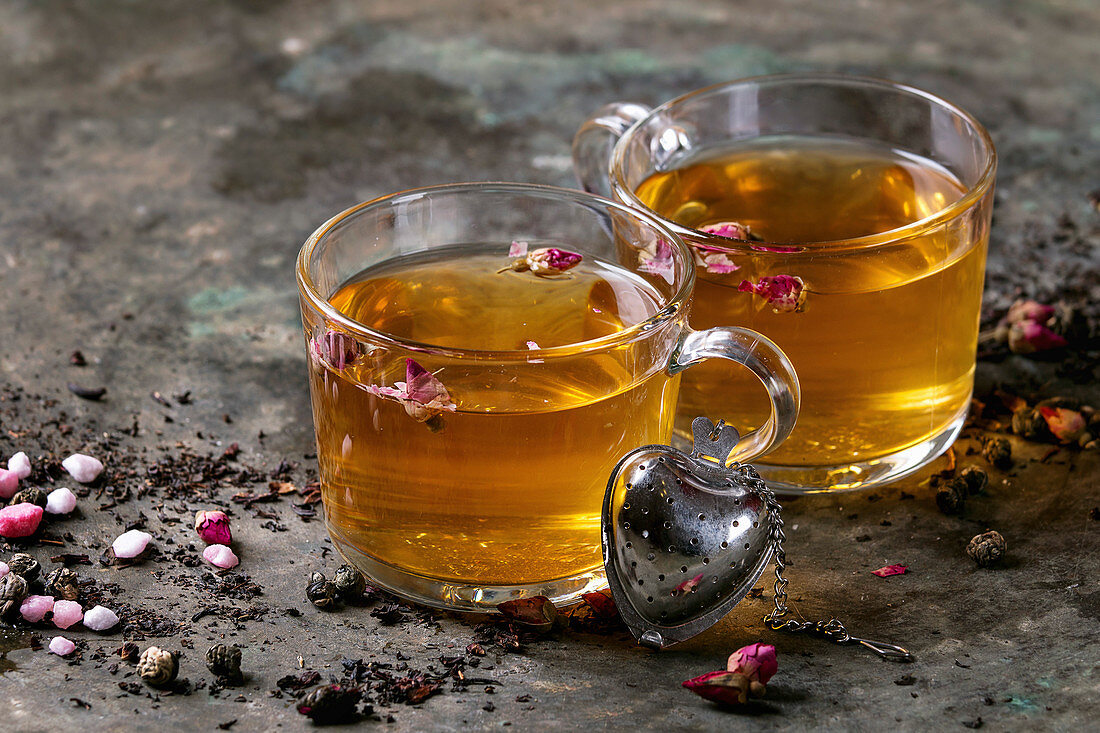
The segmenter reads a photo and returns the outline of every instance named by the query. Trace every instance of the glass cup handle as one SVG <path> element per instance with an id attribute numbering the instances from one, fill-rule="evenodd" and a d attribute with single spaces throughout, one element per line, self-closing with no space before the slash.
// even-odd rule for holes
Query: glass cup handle
<path id="1" fill-rule="evenodd" d="M 575 175 L 585 191 L 611 198 L 609 171 L 612 149 L 626 130 L 650 113 L 651 109 L 643 105 L 626 102 L 615 102 L 602 107 L 580 127 L 573 140 L 572 151 Z"/>
<path id="2" fill-rule="evenodd" d="M 795 426 L 800 404 L 800 387 L 798 378 L 789 359 L 774 342 L 754 331 L 736 327 L 721 327 L 702 331 L 686 330 L 672 356 L 668 368 L 669 374 L 676 374 L 695 364 L 712 357 L 727 359 L 745 366 L 755 374 L 767 390 L 771 405 L 771 415 L 760 427 L 742 436 L 730 454 L 730 461 L 746 462 L 766 454 L 773 450 L 789 436 Z"/>

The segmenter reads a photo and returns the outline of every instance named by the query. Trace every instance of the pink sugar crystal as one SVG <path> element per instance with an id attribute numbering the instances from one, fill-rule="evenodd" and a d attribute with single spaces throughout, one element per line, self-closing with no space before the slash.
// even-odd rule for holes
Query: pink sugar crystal
<path id="1" fill-rule="evenodd" d="M 224 545 L 218 544 L 212 544 L 205 548 L 203 552 L 203 558 L 208 562 L 217 567 L 226 569 L 234 567 L 239 564 L 239 560 L 230 548 Z"/>
<path id="2" fill-rule="evenodd" d="M 49 651 L 59 656 L 67 656 L 77 649 L 75 643 L 63 637 L 59 636 L 53 638 L 49 645 Z"/>
<path id="3" fill-rule="evenodd" d="M 79 603 L 74 601 L 62 600 L 58 600 L 53 605 L 53 623 L 59 628 L 66 629 L 81 621 L 83 617 L 83 612 Z"/>
<path id="4" fill-rule="evenodd" d="M 82 454 L 77 453 L 71 455 L 62 462 L 62 466 L 77 482 L 85 484 L 93 482 L 100 474 L 104 469 L 104 465 L 96 458 Z"/>
<path id="5" fill-rule="evenodd" d="M 29 458 L 25 452 L 20 451 L 14 454 L 8 459 L 7 466 L 8 470 L 15 472 L 20 479 L 25 479 L 32 473 L 31 464 Z"/>
<path id="6" fill-rule="evenodd" d="M 70 489 L 62 487 L 50 492 L 47 496 L 47 503 L 45 511 L 52 514 L 66 514 L 70 513 L 75 509 L 77 497 Z"/>
<path id="7" fill-rule="evenodd" d="M 43 514 L 43 509 L 36 505 L 28 503 L 21 503 L 0 509 L 0 536 L 7 538 L 29 537 L 34 534 L 37 530 Z"/>
<path id="8" fill-rule="evenodd" d="M 54 605 L 55 600 L 52 596 L 36 595 L 29 595 L 22 602 L 19 609 L 21 615 L 26 621 L 34 623 L 42 621 L 46 614 L 52 610 Z"/>
<path id="9" fill-rule="evenodd" d="M 17 472 L 7 469 L 0 469 L 0 498 L 5 499 L 10 499 L 18 490 L 20 480 Z"/>
<path id="10" fill-rule="evenodd" d="M 6 562 L 0 561 L 0 578 L 4 577 L 10 572 L 10 568 Z"/>
<path id="11" fill-rule="evenodd" d="M 112 550 L 117 558 L 128 559 L 137 557 L 143 553 L 153 537 L 149 533 L 135 529 L 125 532 L 116 538 L 112 544 Z"/>

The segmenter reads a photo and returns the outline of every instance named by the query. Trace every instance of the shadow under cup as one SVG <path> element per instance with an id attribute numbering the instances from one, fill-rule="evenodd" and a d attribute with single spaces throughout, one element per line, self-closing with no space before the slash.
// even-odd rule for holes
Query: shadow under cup
<path id="1" fill-rule="evenodd" d="M 459 184 L 405 192 L 363 204 L 334 217 L 310 237 L 299 256 L 297 273 L 309 360 L 309 378 L 328 531 L 340 552 L 376 585 L 426 605 L 462 610 L 486 610 L 505 600 L 541 594 L 563 604 L 605 584 L 600 543 L 600 506 L 611 469 L 622 455 L 640 445 L 669 442 L 682 369 L 712 354 L 734 359 L 760 375 L 772 397 L 774 415 L 762 431 L 746 438 L 745 452 L 769 451 L 790 432 L 797 409 L 797 383 L 784 357 L 766 339 L 738 328 L 697 334 L 686 327 L 688 299 L 694 276 L 686 246 L 649 216 L 581 192 L 517 184 Z M 580 265 L 547 278 L 515 264 L 511 243 L 526 242 L 529 250 L 557 246 L 583 255 Z"/>
<path id="2" fill-rule="evenodd" d="M 989 133 L 968 113 L 923 91 L 875 79 L 813 74 L 749 78 L 693 92 L 652 110 L 632 103 L 609 104 L 580 129 L 573 145 L 577 175 L 586 188 L 660 217 L 696 252 L 697 279 L 690 323 L 702 329 L 718 323 L 750 327 L 771 338 L 791 359 L 803 388 L 799 424 L 783 446 L 755 465 L 779 494 L 862 488 L 893 481 L 924 466 L 949 447 L 963 426 L 971 398 L 996 160 Z M 724 364 L 710 363 L 684 375 L 676 425 L 676 434 L 687 434 L 693 416 L 723 418 L 742 429 L 768 414 L 753 386 Z M 803 297 L 796 312 L 773 305 L 763 287 L 781 276 L 798 279 Z M 856 154 L 887 161 L 878 168 L 856 166 L 830 180 L 825 163 Z M 734 216 L 762 238 L 759 242 L 737 231 L 733 239 L 703 230 Z M 921 194 L 914 182 L 934 180 L 946 187 Z M 768 239 L 772 227 L 802 233 Z"/>

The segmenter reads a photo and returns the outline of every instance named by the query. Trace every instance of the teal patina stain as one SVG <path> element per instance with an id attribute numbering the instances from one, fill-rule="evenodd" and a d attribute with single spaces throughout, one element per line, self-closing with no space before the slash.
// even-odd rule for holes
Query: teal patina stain
<path id="1" fill-rule="evenodd" d="M 232 286 L 226 289 L 208 288 L 192 296 L 188 301 L 188 306 L 191 311 L 197 313 L 214 313 L 224 311 L 240 305 L 249 295 L 249 290 L 241 286 Z"/>
<path id="2" fill-rule="evenodd" d="M 792 70 L 790 66 L 768 49 L 748 44 L 739 43 L 714 46 L 703 51 L 700 57 L 703 69 L 712 80 L 716 82 L 747 76 L 779 72 Z"/>
<path id="3" fill-rule="evenodd" d="M 1007 703 L 1010 707 L 1021 712 L 1029 712 L 1039 710 L 1041 707 L 1030 699 L 1020 697 L 1012 696 Z"/>

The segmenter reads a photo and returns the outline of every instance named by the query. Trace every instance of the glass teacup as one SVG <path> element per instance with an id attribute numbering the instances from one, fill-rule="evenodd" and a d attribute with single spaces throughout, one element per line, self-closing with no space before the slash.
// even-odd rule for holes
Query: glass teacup
<path id="1" fill-rule="evenodd" d="M 379 586 L 420 603 L 452 609 L 484 610 L 506 600 L 540 594 L 564 604 L 604 584 L 600 542 L 600 506 L 608 476 L 619 457 L 635 447 L 669 441 L 682 370 L 715 356 L 742 363 L 763 383 L 771 409 L 760 429 L 743 437 L 735 453 L 745 459 L 773 450 L 795 426 L 799 385 L 786 357 L 766 338 L 743 328 L 715 328 L 696 333 L 686 325 L 695 272 L 690 252 L 678 236 L 650 215 L 585 193 L 539 186 L 488 183 L 441 186 L 398 193 L 356 206 L 326 222 L 304 243 L 297 265 L 327 529 L 341 553 Z"/>
<path id="2" fill-rule="evenodd" d="M 584 187 L 658 217 L 694 250 L 698 278 L 690 322 L 699 329 L 727 323 L 756 329 L 776 342 L 790 357 L 800 377 L 804 398 L 797 428 L 783 446 L 756 465 L 777 490 L 787 493 L 839 490 L 881 484 L 910 474 L 946 450 L 961 430 L 971 397 L 995 167 L 994 145 L 985 129 L 968 113 L 925 92 L 884 81 L 833 75 L 785 75 L 733 81 L 687 94 L 653 109 L 626 103 L 607 105 L 580 129 L 574 143 L 575 168 Z M 684 375 L 676 432 L 685 435 L 694 416 L 741 417 L 740 428 L 760 423 L 768 410 L 742 376 L 712 362 Z"/>

